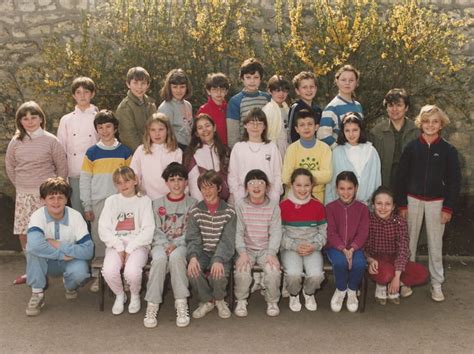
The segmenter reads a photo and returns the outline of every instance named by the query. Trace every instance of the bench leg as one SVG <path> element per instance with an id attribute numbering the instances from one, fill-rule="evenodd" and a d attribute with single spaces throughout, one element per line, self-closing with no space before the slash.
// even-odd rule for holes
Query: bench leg
<path id="1" fill-rule="evenodd" d="M 99 307 L 100 311 L 104 311 L 104 302 L 105 292 L 104 279 L 100 270 L 98 275 L 99 283 L 99 294 L 100 298 L 99 303 Z"/>
<path id="2" fill-rule="evenodd" d="M 366 271 L 362 279 L 361 288 L 360 301 L 359 312 L 362 313 L 365 311 L 366 301 L 367 297 L 368 285 L 368 277 Z"/>
<path id="3" fill-rule="evenodd" d="M 232 269 L 229 274 L 227 292 L 227 300 L 229 307 L 230 311 L 233 312 L 235 303 L 234 292 L 234 274 L 233 269 Z"/>

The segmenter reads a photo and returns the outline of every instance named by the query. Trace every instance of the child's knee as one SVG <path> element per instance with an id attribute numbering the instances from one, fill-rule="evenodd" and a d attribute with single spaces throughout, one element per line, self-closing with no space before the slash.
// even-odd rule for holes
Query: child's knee
<path id="1" fill-rule="evenodd" d="M 126 267 L 124 271 L 124 277 L 130 282 L 136 281 L 140 281 L 142 276 L 142 268 L 138 267 Z"/>

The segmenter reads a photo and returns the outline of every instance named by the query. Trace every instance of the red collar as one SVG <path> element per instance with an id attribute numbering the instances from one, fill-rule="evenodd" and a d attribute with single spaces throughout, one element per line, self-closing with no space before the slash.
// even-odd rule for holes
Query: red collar
<path id="1" fill-rule="evenodd" d="M 422 134 L 420 134 L 419 139 L 422 144 L 428 145 L 428 142 L 423 138 Z M 438 135 L 438 138 L 431 143 L 430 145 L 436 144 L 440 142 L 442 138 L 440 137 L 442 136 Z"/>

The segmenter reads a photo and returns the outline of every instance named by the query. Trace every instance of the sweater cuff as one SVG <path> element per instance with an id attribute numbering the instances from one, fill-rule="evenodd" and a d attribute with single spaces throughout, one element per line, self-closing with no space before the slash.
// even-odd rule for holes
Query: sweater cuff
<path id="1" fill-rule="evenodd" d="M 445 212 L 452 215 L 453 214 L 453 210 L 451 208 L 443 206 L 442 208 L 442 212 Z"/>

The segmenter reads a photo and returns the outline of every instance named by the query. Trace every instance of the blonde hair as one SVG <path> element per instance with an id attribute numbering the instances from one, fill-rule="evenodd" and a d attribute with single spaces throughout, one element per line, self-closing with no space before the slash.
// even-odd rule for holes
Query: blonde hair
<path id="1" fill-rule="evenodd" d="M 415 125 L 419 128 L 421 129 L 421 125 L 428 120 L 429 117 L 436 114 L 440 117 L 441 123 L 441 127 L 443 128 L 449 124 L 450 120 L 444 111 L 439 108 L 438 106 L 434 105 L 426 105 L 421 108 L 419 115 L 418 113 L 418 115 L 415 120 Z"/>
<path id="2" fill-rule="evenodd" d="M 165 126 L 167 131 L 166 136 L 165 145 L 169 151 L 175 151 L 178 146 L 176 137 L 173 129 L 171 125 L 170 121 L 166 115 L 162 113 L 154 113 L 151 118 L 147 120 L 145 126 L 145 130 L 143 140 L 143 147 L 145 154 L 152 154 L 151 149 L 152 143 L 149 131 L 150 131 L 152 124 L 159 123 Z"/>
<path id="3" fill-rule="evenodd" d="M 136 175 L 134 171 L 131 167 L 127 166 L 120 166 L 114 171 L 112 176 L 113 182 L 116 186 L 119 182 L 120 178 L 125 181 L 135 180 L 137 179 Z M 137 196 L 141 196 L 140 189 L 137 182 L 135 186 L 135 192 Z"/>

